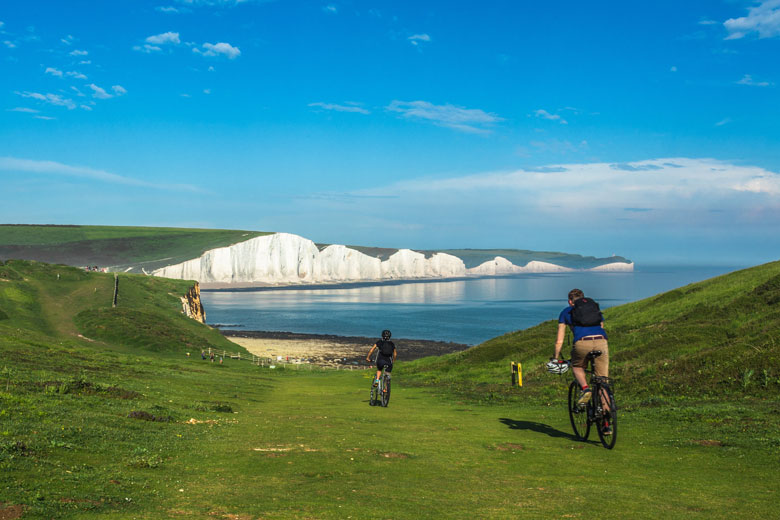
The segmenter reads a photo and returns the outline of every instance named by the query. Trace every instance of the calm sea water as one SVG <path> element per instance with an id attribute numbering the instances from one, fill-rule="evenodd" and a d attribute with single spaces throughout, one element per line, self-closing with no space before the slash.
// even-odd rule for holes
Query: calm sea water
<path id="1" fill-rule="evenodd" d="M 557 319 L 558 314 L 565 305 L 567 292 L 576 286 L 595 299 L 605 308 L 637 300 L 738 269 L 734 267 L 652 267 L 638 268 L 634 273 L 582 273 L 519 275 L 499 278 L 486 278 L 436 282 L 388 283 L 377 285 L 266 289 L 247 291 L 203 291 L 202 296 L 209 324 L 219 324 L 224 329 L 278 331 L 375 337 L 385 328 L 391 329 L 394 337 L 439 340 L 470 344 L 476 344 L 510 331 L 526 328 L 550 319 Z"/>

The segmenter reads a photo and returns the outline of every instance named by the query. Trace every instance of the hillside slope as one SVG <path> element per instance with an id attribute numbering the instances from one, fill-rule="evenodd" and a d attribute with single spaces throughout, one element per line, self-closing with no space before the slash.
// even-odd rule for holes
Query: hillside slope
<path id="1" fill-rule="evenodd" d="M 140 273 L 142 268 L 148 271 L 197 257 L 208 250 L 233 244 L 268 233 L 253 231 L 175 228 L 97 226 L 12 225 L 0 225 L 0 260 L 11 259 L 20 259 L 77 266 L 91 266 L 108 267 L 112 270 Z"/>
<path id="2" fill-rule="evenodd" d="M 621 396 L 650 402 L 654 399 L 732 395 L 776 396 L 780 385 L 780 355 L 777 348 L 780 336 L 780 262 L 774 262 L 689 285 L 640 301 L 612 308 L 604 312 L 610 347 L 610 370 Z M 462 352 L 438 358 L 427 358 L 404 366 L 404 372 L 417 384 L 453 389 L 482 398 L 507 398 L 512 395 L 541 398 L 557 395 L 563 382 L 568 384 L 569 376 L 563 379 L 548 374 L 542 366 L 552 354 L 557 326 L 556 321 L 549 321 L 528 329 L 509 333 Z M 521 362 L 524 368 L 524 388 L 520 391 L 509 387 L 510 361 Z M 569 347 L 564 346 L 564 354 L 568 357 Z"/>
<path id="3" fill-rule="evenodd" d="M 181 354 L 186 350 L 198 351 L 203 348 L 213 347 L 237 352 L 244 350 L 228 341 L 217 331 L 185 316 L 182 312 L 182 297 L 189 291 L 193 282 L 168 280 L 128 274 L 119 275 L 118 306 L 112 307 L 115 275 L 88 271 L 66 266 L 16 260 L 0 264 L 0 334 L 6 332 L 21 337 L 32 335 L 45 337 L 49 340 L 66 340 L 92 345 L 99 349 L 110 347 L 134 351 L 150 351 Z"/>

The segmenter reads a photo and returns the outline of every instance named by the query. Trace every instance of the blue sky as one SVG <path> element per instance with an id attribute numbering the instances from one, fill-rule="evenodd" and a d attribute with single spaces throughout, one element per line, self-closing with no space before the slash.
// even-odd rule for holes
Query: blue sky
<path id="1" fill-rule="evenodd" d="M 620 254 L 645 263 L 753 264 L 780 258 L 780 67 L 780 0 L 745 1 L 567 2 L 157 0 L 27 1 L 0 6 L 0 222 L 204 227 L 294 232 L 320 242 L 419 248 L 502 247 L 565 251 L 596 255 Z"/>

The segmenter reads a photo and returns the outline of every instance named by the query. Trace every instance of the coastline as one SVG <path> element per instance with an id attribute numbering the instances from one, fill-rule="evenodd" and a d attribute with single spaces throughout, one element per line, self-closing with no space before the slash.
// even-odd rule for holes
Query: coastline
<path id="1" fill-rule="evenodd" d="M 243 347 L 256 356 L 278 359 L 279 355 L 285 362 L 308 363 L 323 366 L 369 366 L 365 360 L 370 348 L 379 339 L 365 337 L 293 333 L 289 332 L 219 330 L 229 340 Z M 398 348 L 398 361 L 407 361 L 461 351 L 471 347 L 471 345 L 430 340 L 398 338 L 393 340 Z"/>

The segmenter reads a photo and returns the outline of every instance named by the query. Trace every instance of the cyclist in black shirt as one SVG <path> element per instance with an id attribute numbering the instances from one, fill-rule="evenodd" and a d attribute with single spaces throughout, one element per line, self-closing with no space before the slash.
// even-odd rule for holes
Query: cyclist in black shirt
<path id="1" fill-rule="evenodd" d="M 390 341 L 391 333 L 389 330 L 383 330 L 381 335 L 382 339 L 376 342 L 371 348 L 366 359 L 369 363 L 371 360 L 371 356 L 375 350 L 378 350 L 378 354 L 376 362 L 377 371 L 373 386 L 379 385 L 378 384 L 382 369 L 386 367 L 386 372 L 389 374 L 392 370 L 393 364 L 397 356 L 397 352 L 394 343 Z"/>

